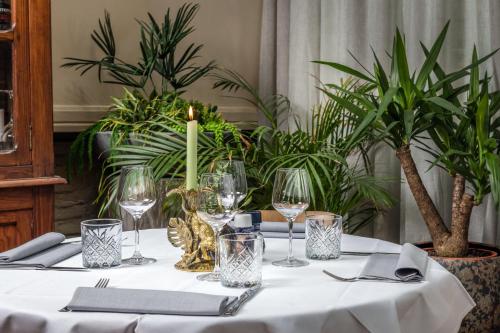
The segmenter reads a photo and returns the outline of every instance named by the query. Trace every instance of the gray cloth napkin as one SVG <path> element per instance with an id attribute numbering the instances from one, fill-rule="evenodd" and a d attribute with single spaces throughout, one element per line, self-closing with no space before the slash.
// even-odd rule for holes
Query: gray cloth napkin
<path id="1" fill-rule="evenodd" d="M 65 240 L 65 236 L 59 233 L 50 232 L 27 242 L 17 247 L 7 251 L 0 253 L 0 263 L 8 262 L 12 262 L 32 255 L 47 249 L 61 243 Z"/>
<path id="2" fill-rule="evenodd" d="M 418 282 L 424 280 L 427 267 L 428 257 L 427 252 L 420 249 L 409 243 L 405 243 L 400 254 L 386 254 L 376 253 L 369 256 L 367 264 L 366 264 L 359 277 L 366 279 L 385 279 L 398 280 L 406 282 Z"/>
<path id="3" fill-rule="evenodd" d="M 288 238 L 288 231 L 284 232 L 273 232 L 267 231 L 269 232 L 261 232 L 265 239 L 266 238 Z M 293 238 L 296 239 L 305 239 L 305 233 L 303 232 L 294 232 L 293 234 Z"/>
<path id="4" fill-rule="evenodd" d="M 288 235 L 288 223 L 284 222 L 262 222 L 260 225 L 260 231 L 264 233 L 265 232 L 270 232 L 287 233 Z M 305 233 L 305 223 L 294 223 L 292 229 L 294 233 Z"/>
<path id="5" fill-rule="evenodd" d="M 2 253 L 0 253 L 0 269 L 5 268 L 15 268 L 26 267 L 45 268 L 50 267 L 81 252 L 82 247 L 80 243 L 76 243 L 60 244 L 66 238 L 62 234 L 50 232 L 17 247 Z"/>
<path id="6" fill-rule="evenodd" d="M 232 303 L 238 297 L 234 297 L 185 292 L 157 290 L 131 289 L 78 287 L 75 292 L 72 299 L 65 309 L 72 311 L 103 312 L 174 315 L 211 316 L 218 316 L 223 314 L 228 304 Z"/>

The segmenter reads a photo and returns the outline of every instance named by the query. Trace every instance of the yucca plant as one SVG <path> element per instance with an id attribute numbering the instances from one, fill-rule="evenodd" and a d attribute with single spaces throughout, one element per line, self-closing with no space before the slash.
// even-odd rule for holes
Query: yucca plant
<path id="1" fill-rule="evenodd" d="M 181 6 L 172 19 L 169 8 L 160 24 L 149 12 L 147 21 L 137 20 L 140 28 L 140 39 L 139 43 L 140 57 L 135 64 L 127 62 L 118 56 L 117 48 L 111 22 L 110 14 L 105 12 L 104 20 L 99 19 L 99 27 L 91 33 L 91 38 L 103 55 L 101 59 L 85 59 L 73 57 L 67 57 L 62 67 L 73 68 L 83 75 L 96 68 L 99 82 L 119 85 L 141 90 L 143 95 L 152 97 L 171 92 L 181 93 L 190 85 L 210 72 L 215 66 L 213 60 L 201 67 L 193 61 L 198 58 L 203 45 L 189 44 L 181 54 L 178 46 L 195 30 L 191 24 L 199 8 L 198 4 L 187 3 Z"/>
<path id="2" fill-rule="evenodd" d="M 354 76 L 372 87 L 363 93 L 349 91 L 335 84 L 328 85 L 329 88 L 346 93 L 350 98 L 339 96 L 327 89 L 323 91 L 331 98 L 361 119 L 358 129 L 361 133 L 368 127 L 382 140 L 393 148 L 400 162 L 410 188 L 430 233 L 436 253 L 440 256 L 466 256 L 468 248 L 468 227 L 472 206 L 480 203 L 485 194 L 492 190 L 498 203 L 500 186 L 498 156 L 498 129 L 499 121 L 493 121 L 493 117 L 498 108 L 498 94 L 488 95 L 487 88 L 487 80 L 479 80 L 478 65 L 489 58 L 493 53 L 479 59 L 475 55 L 471 64 L 455 72 L 446 74 L 437 62 L 447 31 L 449 24 L 448 22 L 429 51 L 422 43 L 422 49 L 427 57 L 419 71 L 411 72 L 407 61 L 405 41 L 399 30 L 396 31 L 390 56 L 391 64 L 390 69 L 387 73 L 374 52 L 373 72 L 362 73 L 353 68 L 338 63 L 321 61 L 317 62 Z M 436 163 L 449 172 L 454 179 L 455 185 L 452 219 L 450 227 L 446 225 L 426 189 L 419 174 L 409 146 L 419 141 L 424 144 L 428 132 L 439 149 L 433 152 L 437 158 Z M 461 105 L 459 96 L 469 90 L 469 100 L 465 107 Z M 455 82 L 469 75 L 470 69 L 470 83 L 453 87 Z M 475 195 L 465 191 L 465 179 L 469 182 Z M 478 88 L 482 82 L 482 91 Z"/>
<path id="3" fill-rule="evenodd" d="M 247 168 L 255 190 L 251 198 L 254 208 L 266 208 L 271 202 L 271 198 L 273 179 L 277 169 L 284 167 L 295 167 L 305 169 L 309 177 L 311 196 L 310 209 L 331 211 L 345 216 L 348 230 L 353 232 L 372 220 L 378 214 L 378 209 L 392 205 L 392 200 L 378 181 L 370 175 L 370 166 L 366 152 L 370 145 L 369 132 L 357 133 L 355 128 L 356 120 L 347 113 L 342 106 L 333 100 L 314 108 L 310 124 L 301 125 L 295 122 L 295 131 L 280 129 L 278 118 L 291 114 L 290 103 L 285 96 L 272 96 L 266 100 L 262 99 L 251 85 L 240 75 L 232 71 L 225 71 L 214 74 L 217 80 L 215 86 L 231 92 L 241 90 L 247 93 L 243 98 L 258 108 L 269 120 L 271 126 L 260 126 L 252 134 L 255 144 L 246 156 Z M 342 85 L 345 90 L 363 92 L 366 86 L 356 86 L 356 81 L 349 80 Z M 348 99 L 347 93 L 341 92 L 337 95 Z M 353 158 L 351 164 L 346 163 L 349 157 Z"/>

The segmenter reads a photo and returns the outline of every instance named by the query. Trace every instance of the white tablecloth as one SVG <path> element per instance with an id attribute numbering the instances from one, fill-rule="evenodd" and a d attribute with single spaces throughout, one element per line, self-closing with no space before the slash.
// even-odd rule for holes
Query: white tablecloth
<path id="1" fill-rule="evenodd" d="M 62 313 L 57 311 L 68 303 L 77 286 L 93 286 L 100 277 L 111 278 L 110 287 L 176 290 L 232 295 L 239 295 L 243 290 L 224 288 L 218 283 L 197 281 L 195 273 L 176 271 L 173 266 L 180 256 L 181 250 L 173 247 L 168 243 L 165 230 L 143 230 L 141 234 L 141 247 L 144 255 L 158 258 L 158 263 L 140 267 L 124 267 L 86 272 L 0 270 L 0 333 L 21 332 L 76 332 L 80 333 L 145 332 L 151 333 L 218 332 L 258 333 L 373 332 L 387 333 L 398 332 L 456 332 L 463 317 L 475 304 L 457 279 L 434 261 L 430 262 L 425 282 L 414 284 L 371 282 L 346 283 L 337 281 L 322 273 L 323 268 L 341 276 L 354 276 L 359 274 L 367 257 L 344 256 L 337 260 L 325 261 L 311 261 L 309 266 L 298 268 L 284 268 L 271 265 L 271 261 L 285 256 L 288 242 L 283 239 L 266 239 L 266 250 L 263 271 L 264 288 L 233 317 L 193 317 L 102 313 Z M 373 251 L 399 251 L 399 245 L 378 240 L 346 235 L 343 239 L 342 250 Z M 294 240 L 294 251 L 297 257 L 304 257 L 304 240 Z M 133 237 L 129 234 L 124 247 L 124 258 L 133 252 Z M 81 256 L 77 256 L 59 264 L 63 266 L 81 265 Z"/>

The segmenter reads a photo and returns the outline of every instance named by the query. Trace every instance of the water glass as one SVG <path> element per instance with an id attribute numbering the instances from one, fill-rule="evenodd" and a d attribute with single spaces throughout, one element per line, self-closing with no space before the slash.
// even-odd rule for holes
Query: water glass
<path id="1" fill-rule="evenodd" d="M 82 250 L 83 266 L 89 268 L 107 268 L 120 265 L 121 264 L 122 232 L 122 221 L 115 219 L 94 219 L 81 222 Z"/>
<path id="2" fill-rule="evenodd" d="M 306 257 L 310 259 L 323 260 L 335 259 L 340 257 L 341 249 L 342 225 L 342 217 L 334 214 L 325 214 L 319 215 L 308 216 L 305 221 L 306 225 Z"/>
<path id="3" fill-rule="evenodd" d="M 223 235 L 219 237 L 220 260 L 220 275 L 222 285 L 227 287 L 246 288 L 254 286 L 261 283 L 262 279 L 263 238 L 262 234 L 252 233 L 235 233 Z"/>

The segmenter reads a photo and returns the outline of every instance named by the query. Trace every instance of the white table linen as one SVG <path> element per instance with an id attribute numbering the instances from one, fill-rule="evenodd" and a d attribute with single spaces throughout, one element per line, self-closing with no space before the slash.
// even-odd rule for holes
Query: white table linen
<path id="1" fill-rule="evenodd" d="M 173 332 L 178 333 L 247 332 L 255 333 L 378 332 L 382 333 L 411 332 L 457 332 L 462 319 L 475 304 L 457 279 L 433 260 L 429 262 L 425 282 L 407 284 L 365 281 L 351 283 L 339 282 L 322 273 L 322 269 L 326 269 L 338 275 L 349 277 L 359 275 L 368 257 L 344 256 L 337 260 L 323 261 L 311 261 L 309 266 L 297 268 L 275 267 L 270 262 L 286 255 L 288 241 L 281 239 L 266 239 L 263 273 L 264 288 L 233 317 L 204 317 L 145 315 L 105 313 L 62 313 L 57 311 L 68 303 L 77 286 L 93 286 L 100 277 L 110 277 L 110 287 L 174 290 L 231 295 L 239 295 L 243 290 L 222 287 L 219 283 L 203 282 L 196 279 L 196 273 L 177 271 L 173 266 L 183 252 L 168 243 L 165 229 L 141 230 L 141 252 L 146 256 L 157 258 L 157 263 L 150 265 L 83 272 L 0 270 L 0 333 L 28 332 L 32 333 L 45 332 L 112 333 L 116 332 L 159 333 Z M 342 245 L 343 251 L 400 251 L 401 246 L 380 240 L 344 235 Z M 304 240 L 295 239 L 294 250 L 297 257 L 304 257 Z M 81 266 L 81 255 L 63 261 L 59 266 Z M 131 256 L 133 237 L 130 233 L 123 249 L 123 257 Z"/>

